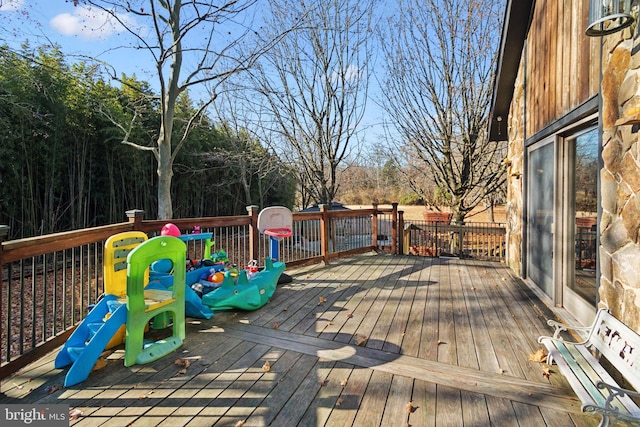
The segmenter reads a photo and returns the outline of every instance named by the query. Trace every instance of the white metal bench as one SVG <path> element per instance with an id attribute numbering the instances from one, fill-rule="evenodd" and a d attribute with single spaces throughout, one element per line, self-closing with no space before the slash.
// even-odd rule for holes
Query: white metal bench
<path id="1" fill-rule="evenodd" d="M 547 363 L 551 364 L 555 361 L 560 371 L 567 379 L 582 403 L 582 412 L 600 412 L 603 417 L 599 427 L 609 426 L 610 417 L 636 422 L 640 421 L 640 409 L 631 397 L 640 398 L 640 394 L 636 390 L 640 390 L 640 336 L 634 331 L 610 314 L 607 309 L 600 309 L 591 327 L 571 327 L 552 320 L 547 321 L 549 325 L 556 328 L 553 337 L 542 336 L 537 340 L 548 349 Z M 620 387 L 600 363 L 601 356 L 605 358 L 625 379 L 635 390 L 630 390 Z M 560 337 L 560 333 L 569 330 L 582 330 L 588 332 L 588 338 L 582 342 L 573 342 L 565 341 Z"/>

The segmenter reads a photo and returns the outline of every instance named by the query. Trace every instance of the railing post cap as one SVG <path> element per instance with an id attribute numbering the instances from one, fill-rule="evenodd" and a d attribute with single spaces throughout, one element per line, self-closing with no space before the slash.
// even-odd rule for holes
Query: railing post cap
<path id="1" fill-rule="evenodd" d="M 136 209 L 132 209 L 134 210 L 129 210 L 125 212 L 128 218 L 142 218 L 144 214 L 144 210 Z"/>
<path id="2" fill-rule="evenodd" d="M 247 212 L 251 212 L 259 210 L 259 206 L 255 205 L 251 205 L 246 207 Z"/>
<path id="3" fill-rule="evenodd" d="M 318 206 L 321 211 L 326 210 L 327 210 L 327 209 L 329 205 L 327 204 L 319 204 Z"/>
<path id="4" fill-rule="evenodd" d="M 8 235 L 10 228 L 8 225 L 0 225 L 0 237 L 3 237 Z"/>

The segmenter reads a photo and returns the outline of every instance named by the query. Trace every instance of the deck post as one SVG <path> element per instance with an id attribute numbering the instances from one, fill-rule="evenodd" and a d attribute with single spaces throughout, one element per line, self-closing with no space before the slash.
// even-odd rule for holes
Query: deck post
<path id="1" fill-rule="evenodd" d="M 392 236 L 391 249 L 391 253 L 396 255 L 398 254 L 397 250 L 398 246 L 397 241 L 398 243 L 398 203 L 393 201 L 392 206 Z"/>
<path id="2" fill-rule="evenodd" d="M 144 214 L 144 210 L 134 209 L 135 210 L 130 210 L 125 212 L 129 220 L 129 221 L 133 226 L 132 230 L 135 231 L 141 231 L 142 229 L 142 222 Z"/>
<path id="3" fill-rule="evenodd" d="M 404 234 L 400 237 L 399 233 L 404 231 L 404 219 L 403 217 L 404 211 L 398 209 L 397 214 L 398 212 L 397 229 L 393 231 L 397 234 L 397 250 L 396 255 L 400 255 L 404 254 Z"/>
<path id="4" fill-rule="evenodd" d="M 374 212 L 373 211 L 372 218 L 372 246 L 375 248 L 379 247 L 378 246 L 378 202 L 373 202 L 372 204 Z"/>
<path id="5" fill-rule="evenodd" d="M 319 204 L 320 212 L 322 216 L 320 222 L 321 246 L 321 255 L 325 264 L 329 264 L 329 226 L 328 209 L 328 205 L 324 204 Z"/>
<path id="6" fill-rule="evenodd" d="M 255 205 L 251 205 L 246 207 L 247 212 L 251 219 L 249 226 L 249 261 L 254 260 L 258 260 L 259 248 L 259 231 L 257 225 L 258 214 L 259 206 Z"/>

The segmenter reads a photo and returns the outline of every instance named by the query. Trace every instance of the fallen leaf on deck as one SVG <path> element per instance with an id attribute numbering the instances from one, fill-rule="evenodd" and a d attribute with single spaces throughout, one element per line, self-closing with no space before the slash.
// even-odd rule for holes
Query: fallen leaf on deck
<path id="1" fill-rule="evenodd" d="M 409 413 L 409 414 L 414 412 L 414 408 L 411 401 L 406 405 L 406 412 Z"/>
<path id="2" fill-rule="evenodd" d="M 318 306 L 323 304 L 323 303 L 327 301 L 325 297 L 320 296 L 319 299 Z"/>
<path id="3" fill-rule="evenodd" d="M 238 421 L 235 425 L 235 427 L 241 427 L 245 424 L 246 420 L 242 420 Z"/>
<path id="4" fill-rule="evenodd" d="M 341 397 L 339 397 L 336 402 L 336 406 L 340 406 L 343 402 L 343 398 Z"/>
<path id="5" fill-rule="evenodd" d="M 347 313 L 346 316 L 348 319 L 353 317 L 353 314 L 351 313 Z"/>
<path id="6" fill-rule="evenodd" d="M 288 308 L 286 306 L 285 309 L 284 307 L 282 311 L 286 312 L 287 310 L 288 312 Z"/>
<path id="7" fill-rule="evenodd" d="M 57 385 L 50 385 L 46 390 L 47 394 L 51 394 L 61 389 L 61 386 Z"/>
<path id="8" fill-rule="evenodd" d="M 19 389 L 21 389 L 25 386 L 19 385 L 14 382 L 15 383 L 13 383 L 16 388 Z"/>
<path id="9" fill-rule="evenodd" d="M 547 353 L 546 355 L 543 349 L 539 349 L 534 353 L 529 355 L 529 360 L 540 363 L 542 363 L 546 362 L 547 358 Z"/>
<path id="10" fill-rule="evenodd" d="M 82 416 L 83 414 L 84 413 L 80 410 L 78 409 L 74 409 L 69 412 L 69 419 L 71 420 L 75 420 Z"/>
<path id="11" fill-rule="evenodd" d="M 96 362 L 93 368 L 92 367 L 92 372 L 95 371 L 99 370 L 107 366 L 107 360 L 103 358 L 99 358 Z"/>
<path id="12" fill-rule="evenodd" d="M 343 379 L 340 384 L 343 388 L 344 387 L 347 385 L 348 381 L 347 379 Z"/>
<path id="13" fill-rule="evenodd" d="M 279 323 L 277 322 L 276 321 L 273 325 L 273 329 L 277 330 L 279 327 Z"/>
<path id="14" fill-rule="evenodd" d="M 270 362 L 268 360 L 263 364 L 262 369 L 265 372 L 270 372 L 271 368 Z"/>
<path id="15" fill-rule="evenodd" d="M 174 363 L 177 365 L 184 366 L 182 367 L 186 370 L 190 365 L 190 361 L 187 359 L 182 359 L 178 358 L 180 359 L 176 359 Z"/>
<path id="16" fill-rule="evenodd" d="M 440 340 L 438 340 L 436 344 L 436 346 L 440 346 L 440 345 L 444 344 L 444 342 Z"/>
<path id="17" fill-rule="evenodd" d="M 551 372 L 549 367 L 543 367 L 542 370 L 542 374 L 545 378 L 549 379 L 550 375 Z"/>
<path id="18" fill-rule="evenodd" d="M 368 337 L 364 335 L 355 335 L 354 337 L 354 341 L 357 346 L 364 346 L 366 343 L 368 339 Z"/>
<path id="19" fill-rule="evenodd" d="M 321 387 L 327 384 L 328 383 L 328 379 L 326 377 L 324 380 L 323 378 L 320 382 L 320 385 Z"/>

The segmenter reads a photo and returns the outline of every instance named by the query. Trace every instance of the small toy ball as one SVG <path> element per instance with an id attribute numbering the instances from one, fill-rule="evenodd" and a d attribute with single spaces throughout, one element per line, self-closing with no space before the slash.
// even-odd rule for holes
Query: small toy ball
<path id="1" fill-rule="evenodd" d="M 164 236 L 172 236 L 177 237 L 181 235 L 181 233 L 177 226 L 171 223 L 167 223 L 162 227 L 161 231 L 161 235 Z"/>
<path id="2" fill-rule="evenodd" d="M 224 273 L 220 272 L 217 272 L 211 276 L 209 281 L 213 282 L 214 283 L 221 283 L 224 279 Z"/>

